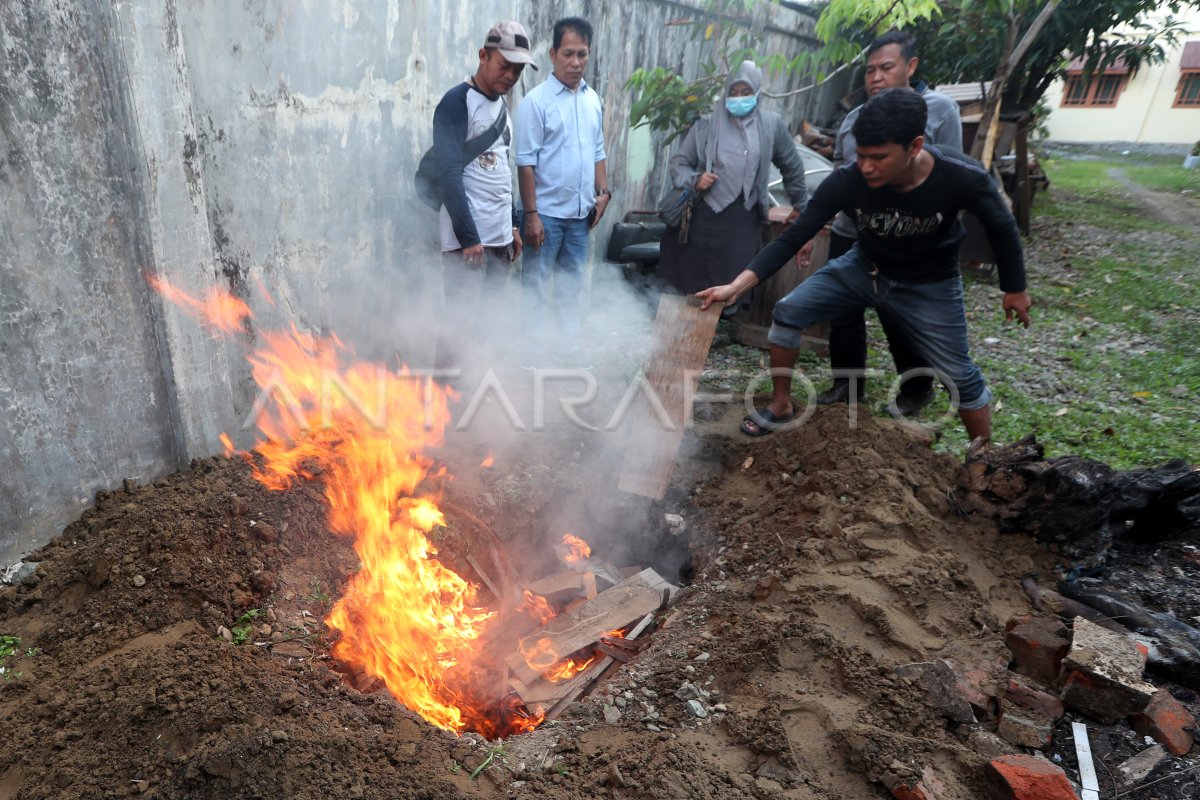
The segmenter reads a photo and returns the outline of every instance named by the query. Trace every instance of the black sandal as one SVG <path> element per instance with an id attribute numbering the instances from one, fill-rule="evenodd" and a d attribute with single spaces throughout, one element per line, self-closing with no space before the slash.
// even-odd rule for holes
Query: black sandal
<path id="1" fill-rule="evenodd" d="M 740 429 L 743 434 L 752 437 L 760 437 L 775 432 L 797 417 L 794 411 L 778 417 L 768 408 L 764 408 L 744 417 Z"/>

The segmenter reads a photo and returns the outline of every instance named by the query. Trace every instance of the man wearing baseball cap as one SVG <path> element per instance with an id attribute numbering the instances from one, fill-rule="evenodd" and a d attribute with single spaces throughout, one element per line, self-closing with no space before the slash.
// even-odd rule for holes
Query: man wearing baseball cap
<path id="1" fill-rule="evenodd" d="M 513 174 L 510 159 L 511 126 L 504 96 L 511 91 L 527 63 L 536 70 L 526 30 L 516 21 L 499 22 L 489 30 L 478 53 L 478 66 L 474 75 L 445 93 L 435 110 L 433 122 L 434 154 L 442 200 L 439 216 L 446 309 L 438 342 L 437 363 L 438 367 L 461 367 L 460 355 L 478 340 L 482 294 L 504 291 L 509 264 L 521 254 L 522 246 L 512 192 Z"/>

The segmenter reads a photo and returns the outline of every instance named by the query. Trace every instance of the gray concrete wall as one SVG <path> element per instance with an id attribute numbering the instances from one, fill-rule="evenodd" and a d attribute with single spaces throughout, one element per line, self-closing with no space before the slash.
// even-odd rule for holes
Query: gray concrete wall
<path id="1" fill-rule="evenodd" d="M 0 6 L 0 551 L 1 557 L 49 540 L 101 488 L 119 484 L 123 478 L 145 479 L 176 466 L 184 454 L 173 433 L 173 406 L 154 305 L 140 271 L 152 263 L 138 140 L 129 101 L 129 86 L 109 4 L 95 1 L 32 6 L 9 3 Z"/>
<path id="2" fill-rule="evenodd" d="M 614 220 L 628 208 L 652 206 L 666 180 L 662 138 L 627 128 L 630 97 L 622 85 L 636 66 L 671 65 L 689 71 L 702 54 L 689 26 L 667 24 L 690 13 L 689 3 L 660 0 L 589 2 L 369 0 L 298 2 L 291 0 L 23 0 L 0 5 L 0 565 L 53 537 L 99 489 L 152 478 L 220 450 L 219 433 L 236 433 L 256 398 L 244 357 L 265 329 L 291 323 L 311 332 L 334 329 L 367 356 L 421 362 L 428 356 L 428 310 L 416 300 L 437 283 L 432 213 L 412 199 L 411 174 L 431 139 L 431 112 L 444 91 L 472 72 L 486 27 L 503 17 L 522 20 L 535 41 L 541 72 L 527 72 L 513 100 L 547 75 L 551 25 L 563 15 L 582 14 L 596 26 L 590 81 L 605 100 Z M 248 301 L 257 317 L 242 335 L 222 341 L 146 288 L 146 272 L 196 294 L 221 286 Z M 811 19 L 769 6 L 762 20 L 766 48 L 795 52 L 811 29 Z M 766 102 L 798 123 L 816 98 Z"/>

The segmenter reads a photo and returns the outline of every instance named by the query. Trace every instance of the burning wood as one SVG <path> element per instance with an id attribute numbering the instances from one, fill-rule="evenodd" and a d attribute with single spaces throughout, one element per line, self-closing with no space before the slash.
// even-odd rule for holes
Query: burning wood
<path id="1" fill-rule="evenodd" d="M 252 453 L 243 453 L 256 479 L 273 491 L 299 485 L 326 504 L 329 529 L 352 539 L 361 565 L 323 622 L 337 634 L 331 653 L 360 692 L 384 686 L 395 698 L 434 725 L 457 732 L 472 730 L 492 739 L 531 730 L 543 719 L 538 709 L 577 696 L 613 659 L 592 649 L 603 636 L 634 624 L 649 625 L 649 614 L 669 599 L 675 589 L 649 570 L 623 581 L 619 569 L 593 557 L 585 540 L 566 534 L 561 555 L 571 572 L 540 593 L 522 587 L 502 544 L 487 525 L 462 508 L 452 516 L 479 530 L 478 546 L 462 556 L 495 600 L 489 606 L 478 597 L 478 586 L 440 560 L 431 533 L 447 524 L 442 498 L 424 488 L 434 463 L 425 452 L 443 443 L 452 392 L 415 376 L 403 368 L 395 372 L 359 359 L 335 336 L 319 337 L 295 329 L 261 332 L 258 349 L 247 357 L 264 402 L 253 411 L 260 435 Z M 253 316 L 246 304 L 224 292 L 194 299 L 158 281 L 154 287 L 220 332 L 237 334 Z M 510 670 L 518 689 L 536 694 L 536 682 L 548 679 L 556 688 L 545 704 L 524 704 L 508 690 Z M 579 595 L 559 614 L 546 596 Z M 505 659 L 505 646 L 518 636 L 521 650 Z M 235 452 L 232 440 L 223 437 L 230 456 Z M 543 626 L 535 634 L 520 637 L 534 625 Z M 613 586 L 603 592 L 598 578 Z"/>
<path id="2" fill-rule="evenodd" d="M 573 570 L 566 570 L 561 572 L 551 574 L 535 581 L 530 582 L 525 585 L 530 592 L 549 599 L 561 599 L 556 596 L 562 595 L 571 596 L 576 595 L 583 590 L 582 574 Z"/>
<path id="3" fill-rule="evenodd" d="M 541 710 L 547 719 L 554 719 L 572 702 L 585 692 L 594 682 L 601 678 L 615 660 L 612 656 L 604 655 L 588 664 L 586 668 L 567 681 L 557 684 L 544 678 L 529 686 L 513 687 L 527 707 Z M 653 613 L 648 613 L 625 635 L 624 640 L 633 640 L 643 633 L 653 619 Z M 608 637 L 602 637 L 602 641 L 610 641 Z M 645 647 L 645 641 L 639 645 Z"/>
<path id="4" fill-rule="evenodd" d="M 597 665 L 602 663 L 601 671 L 615 660 L 627 661 L 639 648 L 627 642 L 646 628 L 654 611 L 669 602 L 678 588 L 668 583 L 652 569 L 646 569 L 636 575 L 600 593 L 573 610 L 567 610 L 518 642 L 517 650 L 505 659 L 511 673 L 510 685 L 528 706 L 549 707 L 575 686 L 574 679 L 586 674 L 593 676 L 585 682 L 584 687 L 598 675 Z M 635 623 L 635 628 L 621 638 L 614 634 Z M 567 669 L 561 669 L 565 657 L 575 658 Z M 589 650 L 593 653 L 591 660 L 575 655 Z M 570 687 L 562 682 L 570 677 Z"/>

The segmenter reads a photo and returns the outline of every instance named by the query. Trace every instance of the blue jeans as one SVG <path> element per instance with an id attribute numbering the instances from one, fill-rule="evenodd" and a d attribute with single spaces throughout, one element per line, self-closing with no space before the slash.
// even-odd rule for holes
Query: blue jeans
<path id="1" fill-rule="evenodd" d="M 545 239 L 541 248 L 525 247 L 522 267 L 524 348 L 530 353 L 545 353 L 551 340 L 556 342 L 563 350 L 578 348 L 583 314 L 580 299 L 584 270 L 588 254 L 589 230 L 587 219 L 571 219 L 541 216 Z"/>
<path id="2" fill-rule="evenodd" d="M 936 282 L 899 282 L 875 273 L 855 245 L 850 251 L 834 260 L 795 288 L 776 304 L 768 339 L 774 345 L 791 349 L 799 347 L 801 330 L 810 325 L 868 307 L 873 307 L 889 315 L 920 355 L 953 394 L 957 390 L 959 407 L 968 411 L 983 408 L 991 401 L 991 395 L 981 372 L 970 357 L 961 277 L 957 276 Z"/>

